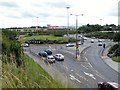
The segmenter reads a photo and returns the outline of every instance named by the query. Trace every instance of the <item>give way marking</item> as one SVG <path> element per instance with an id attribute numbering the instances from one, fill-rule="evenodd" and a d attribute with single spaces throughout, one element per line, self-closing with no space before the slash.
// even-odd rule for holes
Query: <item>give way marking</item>
<path id="1" fill-rule="evenodd" d="M 69 75 L 71 80 L 75 80 L 80 83 L 82 82 L 76 78 L 74 77 L 76 76 L 70 75 Z"/>
<path id="2" fill-rule="evenodd" d="M 93 74 L 85 72 L 84 73 L 84 74 L 94 79 L 95 80 L 96 79 Z"/>

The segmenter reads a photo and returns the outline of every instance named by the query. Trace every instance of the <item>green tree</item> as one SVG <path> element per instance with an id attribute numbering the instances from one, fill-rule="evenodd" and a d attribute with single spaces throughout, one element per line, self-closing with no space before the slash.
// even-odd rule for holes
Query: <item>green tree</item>
<path id="1" fill-rule="evenodd" d="M 116 33 L 115 33 L 113 37 L 113 41 L 120 43 L 120 32 Z"/>

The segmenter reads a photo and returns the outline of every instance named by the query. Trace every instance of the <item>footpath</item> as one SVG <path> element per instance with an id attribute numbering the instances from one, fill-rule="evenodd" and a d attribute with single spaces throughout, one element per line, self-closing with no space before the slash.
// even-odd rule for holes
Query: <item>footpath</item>
<path id="1" fill-rule="evenodd" d="M 103 59 L 106 64 L 116 71 L 120 73 L 120 63 L 118 62 L 113 61 L 110 57 L 107 56 L 108 51 L 110 47 L 109 45 L 108 47 L 107 47 L 103 50 L 101 58 Z"/>

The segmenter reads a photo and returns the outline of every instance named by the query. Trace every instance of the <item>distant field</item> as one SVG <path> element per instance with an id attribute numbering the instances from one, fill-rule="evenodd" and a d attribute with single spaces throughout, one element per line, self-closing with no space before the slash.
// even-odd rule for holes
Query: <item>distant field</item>
<path id="1" fill-rule="evenodd" d="M 55 40 L 68 41 L 69 38 L 67 37 L 59 37 L 47 35 L 40 35 L 36 36 L 24 36 L 21 38 L 21 42 L 23 42 L 27 40 L 37 39 L 38 40 Z"/>

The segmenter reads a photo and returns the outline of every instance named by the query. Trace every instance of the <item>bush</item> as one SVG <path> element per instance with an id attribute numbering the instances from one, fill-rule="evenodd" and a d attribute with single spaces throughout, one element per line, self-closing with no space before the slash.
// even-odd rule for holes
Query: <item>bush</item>
<path id="1" fill-rule="evenodd" d="M 69 42 L 76 42 L 76 39 L 72 38 L 69 38 Z"/>
<path id="2" fill-rule="evenodd" d="M 14 39 L 16 38 L 11 36 L 14 34 L 14 37 L 16 35 L 15 32 L 10 31 L 6 32 L 8 31 L 3 31 L 2 33 L 3 37 L 2 46 L 2 52 L 3 50 L 2 55 L 6 55 L 8 58 L 7 57 L 7 62 L 11 63 L 12 62 L 16 62 L 17 67 L 18 66 L 21 66 L 22 62 L 21 58 L 20 60 L 21 56 L 21 53 L 22 55 L 23 51 L 21 47 L 21 44 Z M 11 55 L 13 55 L 16 61 L 11 61 L 10 58 Z M 6 64 L 6 61 L 2 61 L 5 62 Z"/>
<path id="3" fill-rule="evenodd" d="M 112 60 L 118 62 L 120 62 L 120 56 L 116 56 L 118 57 L 112 57 Z"/>
<path id="4" fill-rule="evenodd" d="M 120 56 L 120 44 L 115 44 L 117 45 L 112 46 L 109 50 L 108 54 L 112 54 L 114 56 Z"/>

